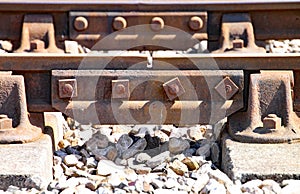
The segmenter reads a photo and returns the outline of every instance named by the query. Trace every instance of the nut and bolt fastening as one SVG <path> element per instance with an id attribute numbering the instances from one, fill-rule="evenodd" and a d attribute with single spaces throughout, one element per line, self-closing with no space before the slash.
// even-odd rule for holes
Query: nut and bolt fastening
<path id="1" fill-rule="evenodd" d="M 275 114 L 268 114 L 267 117 L 266 116 L 263 120 L 263 128 L 268 129 L 277 129 L 281 128 L 281 118 L 279 117 Z"/>
<path id="2" fill-rule="evenodd" d="M 122 84 L 117 84 L 115 90 L 118 94 L 122 94 L 125 93 L 126 89 L 124 85 Z"/>
<path id="3" fill-rule="evenodd" d="M 71 96 L 74 90 L 72 85 L 68 83 L 64 85 L 62 91 L 64 94 L 69 95 Z"/>
<path id="4" fill-rule="evenodd" d="M 3 114 L 1 114 L 0 117 L 0 129 L 8 129 L 12 128 L 12 119 L 8 118 L 8 116 Z"/>
<path id="5" fill-rule="evenodd" d="M 87 29 L 88 27 L 88 21 L 85 17 L 79 16 L 80 17 L 76 17 L 73 24 L 75 29 L 78 31 L 82 31 Z"/>
<path id="6" fill-rule="evenodd" d="M 178 90 L 180 90 L 178 85 L 174 83 L 172 84 L 171 84 L 168 86 L 168 90 L 170 94 L 175 95 L 180 91 Z"/>
<path id="7" fill-rule="evenodd" d="M 154 17 L 153 19 L 152 17 L 151 24 L 151 29 L 154 31 L 159 31 L 163 29 L 164 27 L 164 20 L 162 18 L 158 17 Z"/>
<path id="8" fill-rule="evenodd" d="M 232 41 L 233 47 L 235 49 L 240 49 L 244 47 L 244 41 L 241 39 L 236 39 Z"/>
<path id="9" fill-rule="evenodd" d="M 127 22 L 125 18 L 121 17 L 117 17 L 113 19 L 115 20 L 113 22 L 112 26 L 113 24 L 113 29 L 115 30 L 119 30 L 123 29 L 127 27 Z"/>
<path id="10" fill-rule="evenodd" d="M 195 30 L 199 30 L 203 28 L 203 21 L 200 17 L 196 16 L 192 16 L 194 17 L 191 17 L 189 22 L 189 26 L 191 29 L 197 31 Z"/>

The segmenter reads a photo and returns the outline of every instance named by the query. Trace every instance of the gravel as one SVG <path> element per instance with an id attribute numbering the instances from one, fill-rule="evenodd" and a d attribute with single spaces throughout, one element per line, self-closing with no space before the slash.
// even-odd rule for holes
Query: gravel
<path id="1" fill-rule="evenodd" d="M 64 139 L 59 143 L 60 149 L 54 153 L 54 163 L 53 167 L 54 177 L 53 181 L 43 190 L 27 189 L 10 186 L 8 190 L 0 193 L 39 193 L 43 194 L 54 193 L 81 193 L 85 194 L 94 193 L 98 194 L 111 193 L 185 193 L 236 194 L 243 193 L 252 194 L 277 193 L 291 194 L 300 192 L 299 186 L 300 180 L 286 180 L 281 183 L 278 183 L 272 180 L 253 180 L 243 184 L 230 180 L 227 175 L 215 167 L 220 163 L 220 152 L 218 144 L 216 143 L 216 134 L 206 134 L 213 133 L 211 126 L 202 126 L 198 125 L 186 127 L 164 126 L 82 126 L 68 117 L 70 128 L 65 132 Z M 83 133 L 84 130 L 91 130 L 93 134 L 87 133 Z M 81 137 L 80 134 L 88 134 L 90 137 Z M 206 137 L 215 137 L 210 139 Z"/>

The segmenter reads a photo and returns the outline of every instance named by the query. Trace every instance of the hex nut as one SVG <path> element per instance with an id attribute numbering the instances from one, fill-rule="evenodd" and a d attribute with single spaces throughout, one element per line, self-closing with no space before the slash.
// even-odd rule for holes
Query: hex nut
<path id="1" fill-rule="evenodd" d="M 281 127 L 281 118 L 276 116 L 275 114 L 269 114 L 268 116 L 263 119 L 263 128 L 266 129 L 280 129 Z"/>
<path id="2" fill-rule="evenodd" d="M 66 98 L 77 97 L 77 83 L 76 79 L 63 79 L 58 81 L 59 93 L 59 97 L 62 98 Z"/>
<path id="3" fill-rule="evenodd" d="M 8 129 L 12 128 L 12 119 L 8 118 L 7 115 L 0 115 L 0 129 Z"/>

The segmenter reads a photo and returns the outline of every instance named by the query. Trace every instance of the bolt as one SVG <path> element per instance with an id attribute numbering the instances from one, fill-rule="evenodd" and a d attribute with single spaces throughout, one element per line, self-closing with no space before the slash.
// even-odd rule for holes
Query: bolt
<path id="1" fill-rule="evenodd" d="M 45 50 L 45 45 L 44 41 L 36 39 L 34 41 L 33 39 L 30 43 L 30 50 L 36 52 L 40 52 Z"/>
<path id="2" fill-rule="evenodd" d="M 263 119 L 263 128 L 268 129 L 279 129 L 281 126 L 281 119 L 279 116 L 278 118 L 276 114 L 269 114 L 268 116 Z"/>
<path id="3" fill-rule="evenodd" d="M 173 84 L 168 85 L 168 90 L 170 94 L 175 95 L 179 92 L 179 86 L 177 84 L 173 83 Z"/>
<path id="4" fill-rule="evenodd" d="M 152 17 L 151 24 L 151 29 L 154 31 L 159 31 L 163 29 L 164 27 L 164 20 L 162 18 L 158 17 L 154 17 L 153 19 Z"/>
<path id="5" fill-rule="evenodd" d="M 75 29 L 78 31 L 82 31 L 87 29 L 88 27 L 88 22 L 86 18 L 85 17 L 79 16 L 80 17 L 76 17 L 73 24 Z"/>
<path id="6" fill-rule="evenodd" d="M 12 119 L 8 118 L 8 116 L 3 114 L 1 114 L 0 117 L 0 129 L 8 129 L 12 128 Z"/>
<path id="7" fill-rule="evenodd" d="M 232 91 L 232 87 L 229 85 L 225 85 L 225 89 L 226 93 L 231 93 Z"/>
<path id="8" fill-rule="evenodd" d="M 74 90 L 72 85 L 68 83 L 64 85 L 62 89 L 62 92 L 67 95 L 71 96 L 73 92 L 73 90 Z"/>
<path id="9" fill-rule="evenodd" d="M 121 17 L 116 17 L 115 19 L 114 17 L 113 25 L 113 29 L 115 30 L 119 30 L 123 29 L 127 27 L 127 22 L 125 18 Z"/>
<path id="10" fill-rule="evenodd" d="M 241 39 L 237 39 L 233 40 L 232 44 L 233 42 L 233 48 L 235 49 L 239 49 L 244 47 L 244 41 Z"/>
<path id="11" fill-rule="evenodd" d="M 189 26 L 191 29 L 197 31 L 195 30 L 199 30 L 203 28 L 203 21 L 200 17 L 196 16 L 192 16 L 194 17 L 191 17 L 189 22 Z"/>
<path id="12" fill-rule="evenodd" d="M 126 89 L 124 85 L 122 84 L 117 84 L 115 88 L 115 91 L 119 94 L 121 94 L 125 93 Z"/>

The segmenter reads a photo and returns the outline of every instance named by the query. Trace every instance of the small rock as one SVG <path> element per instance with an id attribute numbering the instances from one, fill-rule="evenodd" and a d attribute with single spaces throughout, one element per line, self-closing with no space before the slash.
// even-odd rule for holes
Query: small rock
<path id="1" fill-rule="evenodd" d="M 177 181 L 173 178 L 168 178 L 168 179 L 164 184 L 165 188 L 170 189 L 174 188 L 178 185 Z"/>
<path id="2" fill-rule="evenodd" d="M 140 139 L 136 142 L 128 149 L 124 151 L 122 155 L 123 159 L 127 159 L 144 150 L 147 145 L 146 139 L 142 138 Z"/>
<path id="3" fill-rule="evenodd" d="M 209 179 L 209 181 L 205 187 L 205 191 L 206 189 L 205 193 L 216 194 L 226 194 L 226 189 L 224 185 L 222 184 L 221 184 L 214 179 Z"/>
<path id="4" fill-rule="evenodd" d="M 74 166 L 79 162 L 78 158 L 81 156 L 73 155 L 74 154 L 65 156 L 63 162 L 64 160 L 64 163 L 69 167 Z"/>
<path id="5" fill-rule="evenodd" d="M 281 188 L 278 183 L 273 180 L 267 179 L 263 181 L 261 185 L 262 187 L 262 191 L 264 187 L 265 188 L 277 194 L 277 193 L 281 193 Z"/>
<path id="6" fill-rule="evenodd" d="M 144 138 L 146 139 L 147 145 L 145 149 L 146 150 L 153 149 L 159 147 L 160 143 L 160 138 L 158 137 L 153 137 L 149 134 L 146 134 Z"/>
<path id="7" fill-rule="evenodd" d="M 55 157 L 56 156 L 60 156 L 59 157 L 63 158 L 67 155 L 69 155 L 63 150 L 65 149 L 60 149 L 62 150 L 58 150 L 54 152 Z"/>
<path id="8" fill-rule="evenodd" d="M 122 166 L 116 165 L 115 163 L 109 160 L 100 160 L 98 163 L 97 170 L 97 174 L 102 176 L 106 176 L 111 174 L 112 173 L 121 171 L 125 168 Z"/>
<path id="9" fill-rule="evenodd" d="M 230 178 L 224 173 L 218 169 L 214 170 L 210 170 L 208 173 L 209 177 L 214 179 L 223 184 L 227 187 L 227 186 L 234 185 L 234 184 Z"/>
<path id="10" fill-rule="evenodd" d="M 126 194 L 126 191 L 122 189 L 118 188 L 114 188 L 114 194 Z"/>
<path id="11" fill-rule="evenodd" d="M 112 161 L 113 161 L 117 158 L 118 154 L 118 153 L 117 149 L 113 146 L 111 146 L 107 147 L 107 149 L 106 158 Z"/>
<path id="12" fill-rule="evenodd" d="M 208 184 L 209 180 L 209 176 L 207 174 L 203 174 L 199 176 L 195 182 L 192 187 L 192 191 L 196 193 L 198 193 Z"/>
<path id="13" fill-rule="evenodd" d="M 75 188 L 68 188 L 64 189 L 61 193 L 60 191 L 60 194 L 75 194 L 76 192 Z"/>
<path id="14" fill-rule="evenodd" d="M 184 140 L 180 138 L 170 138 L 169 143 L 169 151 L 174 154 L 179 154 L 183 152 L 184 151 L 189 148 L 189 142 L 186 140 Z"/>
<path id="15" fill-rule="evenodd" d="M 86 183 L 85 186 L 86 187 L 91 190 L 94 191 L 99 187 L 100 183 L 101 182 L 90 181 Z"/>
<path id="16" fill-rule="evenodd" d="M 116 187 L 120 185 L 122 183 L 126 185 L 127 183 L 128 185 L 125 174 L 121 172 L 117 172 L 119 173 L 110 173 L 112 174 L 108 177 L 108 181 L 107 182 L 113 186 Z"/>
<path id="17" fill-rule="evenodd" d="M 168 135 L 163 132 L 159 130 L 157 130 L 154 132 L 154 136 L 158 137 L 159 138 L 161 143 L 163 143 L 169 141 L 169 139 Z"/>
<path id="18" fill-rule="evenodd" d="M 124 168 L 124 174 L 126 175 L 126 179 L 129 181 L 132 181 L 133 182 L 137 180 L 138 178 L 138 176 L 133 169 L 126 168 L 125 170 Z"/>
<path id="19" fill-rule="evenodd" d="M 188 169 L 192 171 L 193 170 L 197 170 L 199 167 L 199 163 L 198 165 L 197 161 L 190 157 L 186 157 L 188 158 L 184 158 L 181 162 L 185 164 L 188 168 Z"/>
<path id="20" fill-rule="evenodd" d="M 198 149 L 197 148 L 196 155 L 199 156 L 204 156 L 206 158 L 210 156 L 210 144 L 206 144 L 202 146 Z"/>
<path id="21" fill-rule="evenodd" d="M 257 180 L 252 180 L 245 183 L 241 186 L 241 190 L 244 192 L 253 193 L 263 193 L 263 192 L 259 187 L 261 186 L 262 182 L 261 180 L 255 179 Z"/>
<path id="22" fill-rule="evenodd" d="M 195 127 L 190 127 L 188 130 L 188 134 L 190 138 L 190 139 L 195 140 L 196 140 L 196 141 L 204 138 L 202 132 L 202 131 L 199 126 L 193 126 Z"/>
<path id="23" fill-rule="evenodd" d="M 284 186 L 281 191 L 282 194 L 298 194 L 300 193 L 300 189 L 299 184 L 300 186 L 300 180 L 284 180 L 282 183 L 283 187 Z"/>
<path id="24" fill-rule="evenodd" d="M 102 148 L 106 148 L 108 145 L 109 141 L 106 135 L 101 134 L 100 131 L 98 131 L 94 134 L 93 134 L 91 139 L 90 139 L 86 142 L 85 143 L 86 148 L 90 151 L 92 151 L 99 148 L 101 149 Z"/>
<path id="25" fill-rule="evenodd" d="M 147 165 L 143 164 L 134 164 L 134 160 L 136 159 L 132 158 L 129 158 L 128 160 L 128 164 L 129 168 L 133 169 L 138 174 L 149 174 L 151 172 L 151 168 L 145 166 Z"/>
<path id="26" fill-rule="evenodd" d="M 109 136 L 111 135 L 112 131 L 112 129 L 108 127 L 104 126 L 105 127 L 100 127 L 99 129 L 100 133 L 108 137 Z"/>
<path id="27" fill-rule="evenodd" d="M 219 165 L 220 161 L 220 149 L 217 143 L 212 143 L 210 150 L 211 154 L 211 159 L 214 164 Z"/>
<path id="28" fill-rule="evenodd" d="M 55 180 L 59 180 L 63 175 L 64 177 L 64 171 L 62 167 L 60 166 L 62 165 L 54 165 L 53 168 L 53 175 Z"/>
<path id="29" fill-rule="evenodd" d="M 145 126 L 140 127 L 137 134 L 135 135 L 142 138 L 144 138 L 146 134 L 151 135 L 149 136 L 154 136 L 154 126 L 151 125 L 147 126 L 143 125 Z"/>
<path id="30" fill-rule="evenodd" d="M 151 159 L 151 155 L 150 157 L 147 153 L 140 153 L 135 156 L 135 160 L 139 163 L 145 163 L 149 160 Z"/>
<path id="31" fill-rule="evenodd" d="M 154 157 L 149 159 L 146 163 L 148 167 L 152 168 L 156 168 L 155 167 L 170 159 L 170 153 L 171 152 L 168 151 L 164 152 Z"/>
<path id="32" fill-rule="evenodd" d="M 121 154 L 131 146 L 133 142 L 132 138 L 127 134 L 123 134 L 118 140 L 116 146 L 117 149 L 119 154 Z"/>
<path id="33" fill-rule="evenodd" d="M 188 170 L 187 166 L 180 161 L 178 160 L 174 160 L 170 165 L 170 169 L 171 169 L 177 174 L 183 176 L 185 172 L 188 172 Z"/>
<path id="34" fill-rule="evenodd" d="M 153 192 L 153 189 L 151 185 L 145 181 L 143 183 L 143 191 L 147 193 L 151 192 L 152 190 Z"/>
<path id="35" fill-rule="evenodd" d="M 81 185 L 76 187 L 77 194 L 96 194 L 94 192 L 87 188 L 86 189 L 84 185 Z"/>
<path id="36" fill-rule="evenodd" d="M 58 142 L 58 146 L 60 149 L 65 148 L 68 146 L 71 146 L 71 144 L 68 140 L 64 139 L 62 140 L 61 140 Z"/>
<path id="37" fill-rule="evenodd" d="M 172 138 L 187 138 L 189 137 L 187 132 L 188 130 L 188 128 L 184 128 L 186 127 L 182 128 L 172 128 L 171 133 L 169 137 Z"/>
<path id="38" fill-rule="evenodd" d="M 128 163 L 126 159 L 116 158 L 114 162 L 118 165 L 125 166 L 129 165 L 128 164 Z"/>
<path id="39" fill-rule="evenodd" d="M 88 157 L 90 158 L 86 158 L 86 164 L 85 165 L 89 168 L 96 168 L 98 163 L 94 157 Z"/>

